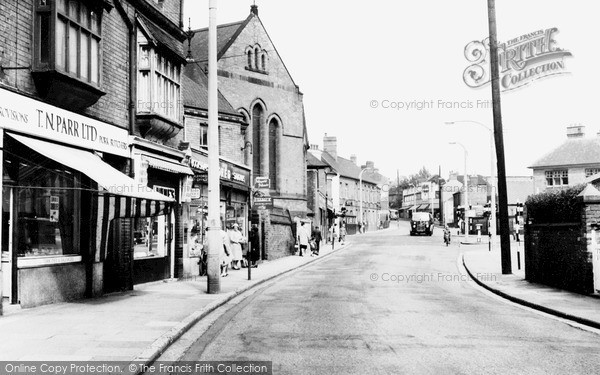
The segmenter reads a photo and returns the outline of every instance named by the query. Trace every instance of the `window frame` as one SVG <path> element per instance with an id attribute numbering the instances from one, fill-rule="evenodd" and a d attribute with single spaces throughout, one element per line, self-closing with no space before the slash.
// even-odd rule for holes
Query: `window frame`
<path id="1" fill-rule="evenodd" d="M 138 82 L 137 89 L 138 103 L 151 105 L 137 105 L 137 113 L 147 113 L 160 115 L 166 119 L 178 123 L 182 122 L 182 111 L 180 110 L 181 96 L 182 95 L 181 82 L 182 66 L 157 49 L 149 42 L 142 42 L 138 41 L 138 57 L 137 62 Z M 142 66 L 140 57 L 143 49 L 148 49 L 148 55 L 147 64 Z M 146 73 L 148 78 L 142 78 L 142 72 Z M 167 99 L 163 98 L 166 94 Z M 147 92 L 143 92 L 144 88 Z"/>
<path id="2" fill-rule="evenodd" d="M 600 173 L 600 168 L 585 168 L 585 177 L 587 178 L 599 173 Z"/>
<path id="3" fill-rule="evenodd" d="M 552 187 L 560 187 L 569 185 L 568 177 L 568 170 L 564 169 L 559 170 L 553 170 L 545 171 L 545 175 L 546 185 Z"/>
<path id="4" fill-rule="evenodd" d="M 33 72 L 54 71 L 61 74 L 98 89 L 102 87 L 103 79 L 103 46 L 102 27 L 103 9 L 101 5 L 92 1 L 80 0 L 75 0 L 77 4 L 77 14 L 74 18 L 70 13 L 69 0 L 64 0 L 64 11 L 59 11 L 58 0 L 34 0 L 32 44 Z M 69 60 L 70 48 L 70 29 L 72 24 L 77 31 L 76 73 L 70 72 Z M 58 66 L 57 35 L 59 23 L 65 23 L 64 66 Z M 48 52 L 47 61 L 42 61 L 42 35 L 41 25 L 43 15 L 48 16 L 48 34 L 47 46 Z M 82 61 L 81 54 L 83 35 L 87 35 L 87 77 L 82 77 Z M 93 39 L 97 40 L 97 67 L 96 82 L 92 81 L 92 51 Z M 82 3 L 86 7 L 87 21 L 81 21 L 81 7 Z M 91 12 L 95 12 L 97 16 L 96 20 L 97 24 L 93 28 Z"/>

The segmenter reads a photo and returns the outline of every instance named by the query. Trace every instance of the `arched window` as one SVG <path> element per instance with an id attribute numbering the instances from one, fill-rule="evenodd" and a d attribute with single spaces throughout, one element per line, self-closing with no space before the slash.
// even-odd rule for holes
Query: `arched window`
<path id="1" fill-rule="evenodd" d="M 261 69 L 264 71 L 266 71 L 266 54 L 263 52 L 261 56 Z"/>
<path id="2" fill-rule="evenodd" d="M 264 110 L 260 104 L 256 104 L 252 110 L 252 140 L 253 146 L 252 163 L 254 174 L 257 176 L 263 175 L 260 166 L 260 159 L 262 152 L 263 147 L 262 146 L 260 140 L 261 139 L 260 126 L 263 121 L 264 114 Z"/>
<path id="3" fill-rule="evenodd" d="M 271 189 L 277 189 L 277 171 L 278 167 L 277 152 L 278 144 L 279 140 L 278 137 L 279 125 L 278 121 L 273 117 L 269 123 L 269 176 L 271 183 Z"/>
<path id="4" fill-rule="evenodd" d="M 247 53 L 247 64 L 249 69 L 252 69 L 253 56 L 252 55 L 252 50 L 248 50 Z"/>
<path id="5" fill-rule="evenodd" d="M 255 57 L 255 63 L 254 68 L 258 70 L 259 68 L 260 70 L 260 50 L 257 46 L 254 51 Z"/>

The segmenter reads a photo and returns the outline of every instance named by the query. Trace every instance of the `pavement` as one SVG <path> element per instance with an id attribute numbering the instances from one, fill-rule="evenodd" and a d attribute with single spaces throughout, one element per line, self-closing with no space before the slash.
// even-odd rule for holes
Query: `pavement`
<path id="1" fill-rule="evenodd" d="M 290 256 L 271 261 L 264 261 L 256 268 L 251 268 L 252 280 L 248 280 L 248 269 L 230 270 L 228 277 L 221 278 L 221 294 L 207 294 L 207 277 L 194 277 L 186 279 L 161 281 L 138 285 L 131 291 L 110 294 L 99 298 L 43 306 L 27 309 L 5 305 L 4 316 L 0 317 L 0 361 L 121 361 L 147 364 L 157 358 L 167 347 L 207 314 L 244 292 L 273 278 L 315 262 L 349 246 L 347 241 L 345 246 L 335 245 L 335 250 L 331 250 L 331 244 L 322 244 L 319 257 Z"/>
<path id="2" fill-rule="evenodd" d="M 462 262 L 470 275 L 476 283 L 494 293 L 513 302 L 594 328 L 600 329 L 600 297 L 593 295 L 584 295 L 530 282 L 525 280 L 524 263 L 524 245 L 511 240 L 512 274 L 503 275 L 501 271 L 501 259 L 498 239 L 495 251 L 489 251 L 487 241 L 477 246 L 463 246 Z M 518 266 L 518 257 L 520 257 L 520 270 Z"/>

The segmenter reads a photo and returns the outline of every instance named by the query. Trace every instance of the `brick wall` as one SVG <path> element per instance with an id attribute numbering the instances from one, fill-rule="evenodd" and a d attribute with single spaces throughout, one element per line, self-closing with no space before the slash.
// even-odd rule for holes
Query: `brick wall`
<path id="1" fill-rule="evenodd" d="M 33 4 L 31 0 L 16 1 L 10 0 L 0 0 L 0 56 L 3 66 L 12 67 L 26 67 L 32 65 L 32 59 L 31 55 L 32 51 L 31 44 L 32 38 Z M 13 87 L 27 93 L 35 94 L 36 90 L 29 70 L 21 69 L 16 70 L 5 70 L 0 73 L 0 84 Z"/>
<path id="2" fill-rule="evenodd" d="M 80 113 L 120 127 L 127 128 L 128 124 L 128 89 L 129 85 L 128 40 L 128 30 L 119 13 L 114 9 L 109 13 L 104 11 L 102 17 L 102 80 L 101 89 L 106 93 L 97 103 Z M 32 64 L 33 3 L 29 0 L 1 0 L 0 5 L 0 54 L 3 66 L 12 67 L 26 67 Z M 34 96 L 38 96 L 30 70 L 26 69 L 6 69 L 0 76 L 0 84 L 5 85 Z M 133 17 L 133 8 L 130 8 L 130 17 Z"/>

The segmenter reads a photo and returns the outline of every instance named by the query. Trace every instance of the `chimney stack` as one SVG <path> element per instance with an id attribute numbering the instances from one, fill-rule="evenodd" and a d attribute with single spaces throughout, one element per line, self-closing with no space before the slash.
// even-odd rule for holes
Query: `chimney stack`
<path id="1" fill-rule="evenodd" d="M 319 148 L 317 144 L 310 144 L 310 149 L 313 150 L 319 150 Z"/>
<path id="2" fill-rule="evenodd" d="M 357 156 L 354 154 L 353 153 L 350 157 L 351 162 L 355 165 L 357 165 Z"/>
<path id="3" fill-rule="evenodd" d="M 370 169 L 374 170 L 374 162 L 372 161 L 366 161 L 366 168 L 372 168 Z"/>
<path id="4" fill-rule="evenodd" d="M 337 138 L 334 136 L 327 136 L 326 132 L 323 139 L 323 150 L 329 153 L 337 162 Z"/>
<path id="5" fill-rule="evenodd" d="M 583 138 L 585 135 L 584 131 L 586 127 L 580 124 L 576 124 L 567 127 L 567 138 L 571 139 L 578 138 Z"/>

